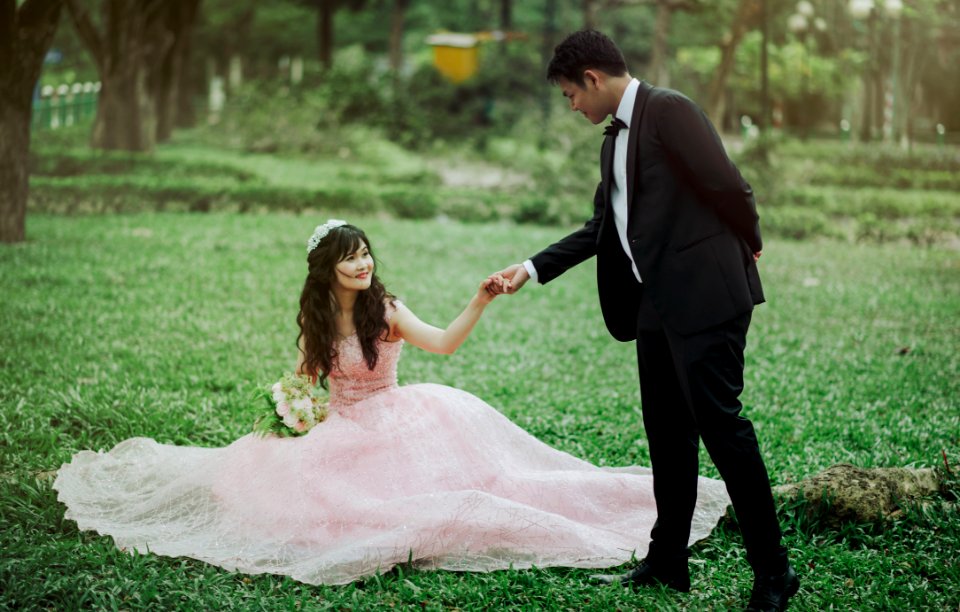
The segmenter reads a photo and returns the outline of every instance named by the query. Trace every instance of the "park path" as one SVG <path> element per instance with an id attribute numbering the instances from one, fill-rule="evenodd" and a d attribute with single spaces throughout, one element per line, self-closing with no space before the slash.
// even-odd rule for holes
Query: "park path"
<path id="1" fill-rule="evenodd" d="M 431 164 L 433 169 L 439 176 L 444 186 L 449 187 L 500 188 L 518 187 L 530 184 L 532 180 L 528 173 L 523 173 L 508 168 L 480 162 L 457 161 L 452 163 L 446 160 L 435 160 L 435 165 Z"/>

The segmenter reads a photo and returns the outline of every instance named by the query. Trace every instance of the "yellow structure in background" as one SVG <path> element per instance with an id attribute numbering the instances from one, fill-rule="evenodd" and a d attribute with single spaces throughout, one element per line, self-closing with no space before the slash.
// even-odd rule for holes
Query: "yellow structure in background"
<path id="1" fill-rule="evenodd" d="M 527 35 L 523 32 L 484 31 L 473 33 L 438 33 L 427 37 L 426 42 L 434 48 L 434 65 L 441 74 L 453 83 L 460 83 L 472 77 L 479 70 L 479 47 L 481 42 L 491 42 L 505 43 L 517 40 L 527 40 Z"/>
<path id="2" fill-rule="evenodd" d="M 434 50 L 434 65 L 441 74 L 453 83 L 460 83 L 467 80 L 477 72 L 479 65 L 479 47 L 480 37 L 472 34 L 454 33 L 442 33 L 429 36 L 426 41 Z"/>

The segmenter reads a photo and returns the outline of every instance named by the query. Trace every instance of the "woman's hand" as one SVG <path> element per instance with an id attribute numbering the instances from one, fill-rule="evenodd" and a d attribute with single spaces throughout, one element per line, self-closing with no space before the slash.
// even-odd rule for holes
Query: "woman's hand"
<path id="1" fill-rule="evenodd" d="M 490 276 L 500 276 L 504 281 L 497 294 L 504 293 L 513 294 L 520 290 L 525 283 L 531 278 L 526 268 L 523 264 L 514 264 Z"/>
<path id="2" fill-rule="evenodd" d="M 508 283 L 504 277 L 498 273 L 496 273 L 485 279 L 480 285 L 477 294 L 477 299 L 484 304 L 489 304 L 498 295 L 506 292 Z"/>

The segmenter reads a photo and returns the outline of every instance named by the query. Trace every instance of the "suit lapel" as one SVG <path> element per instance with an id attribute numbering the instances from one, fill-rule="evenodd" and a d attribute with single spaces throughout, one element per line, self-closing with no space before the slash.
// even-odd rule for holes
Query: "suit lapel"
<path id="1" fill-rule="evenodd" d="M 635 198 L 638 187 L 637 156 L 639 135 L 643 113 L 652 87 L 649 83 L 641 80 L 637 93 L 629 129 L 626 164 L 628 189 L 627 193 L 628 217 L 632 211 L 632 202 Z"/>
<path id="2" fill-rule="evenodd" d="M 627 182 L 629 186 L 627 191 L 628 203 L 628 218 L 632 208 L 630 203 L 635 194 L 637 186 L 637 179 L 636 164 L 640 124 L 645 106 L 652 87 L 648 82 L 641 81 L 636 96 L 629 131 L 627 149 Z M 612 220 L 612 212 L 611 189 L 614 141 L 616 137 L 612 135 L 605 137 L 601 151 L 601 179 L 605 210 L 599 233 L 602 238 L 607 228 L 607 220 Z"/>
<path id="3" fill-rule="evenodd" d="M 609 205 L 611 198 L 611 189 L 613 156 L 613 148 L 615 136 L 605 136 L 601 151 L 601 177 L 603 188 L 603 194 L 605 203 Z"/>

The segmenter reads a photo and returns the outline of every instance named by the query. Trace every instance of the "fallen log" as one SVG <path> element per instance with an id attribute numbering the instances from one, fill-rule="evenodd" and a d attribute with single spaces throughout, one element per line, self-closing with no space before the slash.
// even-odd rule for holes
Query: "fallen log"
<path id="1" fill-rule="evenodd" d="M 774 492 L 783 502 L 800 501 L 805 504 L 807 516 L 819 518 L 829 525 L 838 525 L 845 522 L 877 522 L 894 519 L 901 515 L 904 508 L 940 492 L 942 479 L 938 471 L 930 468 L 863 468 L 848 464 L 836 464 L 813 476 L 798 482 L 775 487 Z"/>

